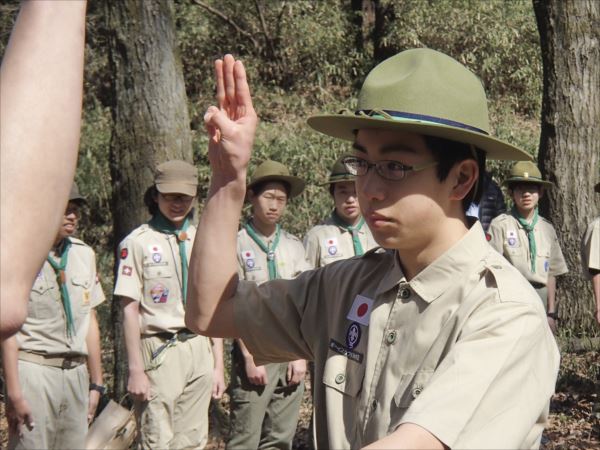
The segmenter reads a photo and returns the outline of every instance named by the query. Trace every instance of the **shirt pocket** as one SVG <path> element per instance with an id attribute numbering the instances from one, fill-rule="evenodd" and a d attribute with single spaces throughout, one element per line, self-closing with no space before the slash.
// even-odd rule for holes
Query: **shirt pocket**
<path id="1" fill-rule="evenodd" d="M 357 397 L 361 390 L 364 377 L 364 363 L 358 363 L 349 359 L 345 356 L 337 354 L 333 354 L 328 357 L 324 367 L 323 383 L 328 387 L 342 394 L 352 397 Z"/>
<path id="2" fill-rule="evenodd" d="M 422 370 L 412 374 L 406 374 L 402 375 L 399 385 L 394 396 L 394 400 L 397 407 L 402 408 L 408 408 L 414 400 L 418 397 L 428 384 L 433 374 L 433 370 Z"/>
<path id="3" fill-rule="evenodd" d="M 173 274 L 171 267 L 166 265 L 164 266 L 147 266 L 143 268 L 143 275 L 144 279 L 150 280 L 160 278 L 172 278 Z"/>
<path id="4" fill-rule="evenodd" d="M 63 306 L 57 300 L 51 291 L 51 286 L 43 281 L 36 280 L 32 288 L 30 295 L 29 308 L 28 316 L 35 319 L 46 319 L 54 317 L 60 313 L 60 308 Z"/>
<path id="5" fill-rule="evenodd" d="M 89 274 L 78 274 L 71 277 L 70 281 L 72 289 L 70 296 L 71 306 L 72 310 L 76 310 L 78 315 L 85 315 L 89 313 L 91 301 L 91 291 L 93 284 Z"/>

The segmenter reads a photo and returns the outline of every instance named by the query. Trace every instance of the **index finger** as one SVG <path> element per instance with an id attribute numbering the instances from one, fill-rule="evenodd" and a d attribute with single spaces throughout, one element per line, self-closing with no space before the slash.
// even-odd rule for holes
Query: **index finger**
<path id="1" fill-rule="evenodd" d="M 216 85 L 216 98 L 219 109 L 224 109 L 225 99 L 225 92 L 223 70 L 223 62 L 221 59 L 217 59 L 214 64 L 214 68 Z"/>

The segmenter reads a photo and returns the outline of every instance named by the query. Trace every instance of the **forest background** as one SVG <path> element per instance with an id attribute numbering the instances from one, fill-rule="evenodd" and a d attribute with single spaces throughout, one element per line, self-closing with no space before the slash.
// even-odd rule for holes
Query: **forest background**
<path id="1" fill-rule="evenodd" d="M 383 0 L 375 2 L 377 9 L 365 12 L 362 0 L 293 1 L 165 0 L 174 18 L 178 56 L 185 80 L 194 164 L 199 168 L 202 200 L 208 187 L 209 171 L 202 115 L 214 99 L 213 60 L 228 52 L 240 57 L 246 65 L 255 104 L 260 120 L 252 168 L 265 158 L 278 159 L 307 181 L 307 190 L 289 205 L 282 226 L 299 237 L 326 216 L 332 207 L 328 190 L 318 185 L 326 180 L 330 166 L 338 156 L 349 149 L 349 144 L 331 139 L 310 130 L 305 119 L 312 114 L 353 108 L 361 82 L 372 67 L 384 59 L 407 48 L 428 47 L 448 54 L 464 64 L 480 77 L 488 95 L 491 124 L 495 136 L 517 145 L 536 156 L 540 142 L 540 122 L 543 84 L 540 40 L 532 3 L 528 0 Z M 88 2 L 82 134 L 76 179 L 89 204 L 78 233 L 97 253 L 102 282 L 108 301 L 98 308 L 103 340 L 104 368 L 109 386 L 113 384 L 113 341 L 112 298 L 115 237 L 113 212 L 122 199 L 114 196 L 113 177 L 118 163 L 110 153 L 115 98 L 109 48 L 112 30 L 106 18 L 106 0 Z M 580 356 L 566 356 L 575 364 L 562 370 L 561 379 L 566 387 L 574 386 L 567 409 L 581 402 L 576 386 L 585 390 L 593 389 L 599 374 L 598 353 L 591 351 Z M 0 56 L 4 51 L 19 5 L 19 0 L 3 0 L 0 6 Z M 590 320 L 577 327 L 562 327 L 559 338 L 565 342 L 572 336 L 597 337 L 600 333 Z M 499 183 L 505 178 L 510 162 L 488 162 L 488 169 Z M 581 433 L 598 433 L 598 412 L 592 412 L 594 398 L 588 396 L 584 407 L 595 421 Z"/>

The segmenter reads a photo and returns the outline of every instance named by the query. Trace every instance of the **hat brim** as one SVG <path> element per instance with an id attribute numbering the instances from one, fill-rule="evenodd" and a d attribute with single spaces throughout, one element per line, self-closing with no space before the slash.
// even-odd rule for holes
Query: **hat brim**
<path id="1" fill-rule="evenodd" d="M 271 181 L 278 181 L 287 183 L 290 187 L 289 199 L 293 198 L 299 195 L 303 192 L 305 186 L 305 182 L 300 178 L 292 176 L 278 175 L 268 175 L 263 177 L 262 177 L 255 180 L 247 186 L 247 190 L 258 184 Z"/>
<path id="2" fill-rule="evenodd" d="M 338 176 L 340 177 L 331 178 L 326 182 L 318 184 L 320 186 L 329 186 L 329 185 L 338 183 L 343 182 L 352 182 L 356 181 L 356 177 L 352 175 L 348 174 L 349 175 Z"/>
<path id="3" fill-rule="evenodd" d="M 79 206 L 86 205 L 87 205 L 88 202 L 87 201 L 83 196 L 76 196 L 73 198 L 69 198 L 68 202 L 74 202 L 78 204 Z"/>
<path id="4" fill-rule="evenodd" d="M 195 197 L 197 193 L 197 186 L 188 184 L 178 183 L 162 183 L 156 185 L 157 191 L 163 194 L 182 194 L 190 196 Z"/>
<path id="5" fill-rule="evenodd" d="M 533 179 L 529 177 L 528 178 L 520 177 L 512 177 L 507 179 L 502 183 L 507 186 L 514 184 L 536 184 L 547 188 L 551 188 L 555 185 L 551 182 L 547 181 L 538 179 Z"/>
<path id="6" fill-rule="evenodd" d="M 319 132 L 332 137 L 354 142 L 356 130 L 371 128 L 378 129 L 385 129 L 410 132 L 437 137 L 473 145 L 486 152 L 487 159 L 500 160 L 521 160 L 532 161 L 533 157 L 521 149 L 491 136 L 461 128 L 446 125 L 414 120 L 398 120 L 383 118 L 342 114 L 335 115 L 319 115 L 311 117 L 307 121 L 309 126 Z"/>

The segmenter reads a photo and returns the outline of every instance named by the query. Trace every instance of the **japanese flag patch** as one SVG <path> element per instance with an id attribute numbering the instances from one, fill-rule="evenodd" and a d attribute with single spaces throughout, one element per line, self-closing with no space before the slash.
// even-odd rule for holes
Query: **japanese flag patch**
<path id="1" fill-rule="evenodd" d="M 363 325 L 367 326 L 369 325 L 370 317 L 373 307 L 374 300 L 361 295 L 357 295 L 354 300 L 351 308 L 347 315 L 347 319 L 354 322 L 357 322 Z"/>
<path id="2" fill-rule="evenodd" d="M 508 230 L 507 231 L 507 242 L 510 247 L 518 247 L 519 243 L 518 236 L 516 231 L 512 229 Z"/>
<path id="3" fill-rule="evenodd" d="M 153 254 L 156 253 L 161 253 L 163 252 L 162 247 L 158 244 L 149 244 L 148 247 L 149 252 Z"/>
<path id="4" fill-rule="evenodd" d="M 242 259 L 246 268 L 251 269 L 255 267 L 255 256 L 253 251 L 251 250 L 243 250 L 241 253 Z"/>
<path id="5" fill-rule="evenodd" d="M 338 250 L 338 242 L 336 237 L 331 237 L 324 240 L 324 243 L 327 250 L 327 253 L 331 256 L 333 256 L 337 254 Z"/>

